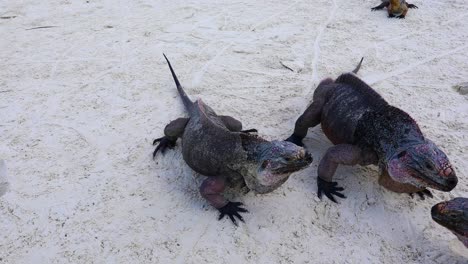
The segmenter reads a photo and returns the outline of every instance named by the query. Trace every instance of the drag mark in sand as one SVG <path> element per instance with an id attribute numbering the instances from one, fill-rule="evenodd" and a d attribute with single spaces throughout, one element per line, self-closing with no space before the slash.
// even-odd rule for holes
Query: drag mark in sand
<path id="1" fill-rule="evenodd" d="M 333 0 L 333 6 L 332 8 L 329 16 L 325 23 L 321 26 L 317 35 L 314 42 L 314 53 L 311 66 L 312 70 L 312 83 L 311 85 L 310 83 L 305 90 L 303 95 L 306 96 L 311 92 L 312 86 L 313 82 L 314 83 L 319 80 L 318 79 L 317 69 L 318 61 L 320 54 L 320 43 L 324 32 L 326 28 L 330 23 L 330 22 L 334 20 L 337 8 L 337 5 L 336 0 Z"/>
<path id="2" fill-rule="evenodd" d="M 204 64 L 201 68 L 202 69 L 195 74 L 194 73 L 194 77 L 192 81 L 192 85 L 194 86 L 198 86 L 202 80 L 204 74 L 207 70 L 209 66 L 221 56 L 224 52 L 236 44 L 232 41 L 229 43 L 224 47 L 210 60 Z M 257 23 L 251 27 L 250 28 L 249 32 L 254 31 L 261 25 L 286 12 L 297 5 L 302 0 L 298 0 L 290 5 L 285 9 L 281 10 L 280 12 L 276 13 Z M 238 39 L 242 39 L 246 36 L 244 35 L 248 32 L 244 32 Z M 249 43 L 253 40 L 251 39 L 244 43 Z"/>
<path id="3" fill-rule="evenodd" d="M 419 61 L 410 65 L 406 67 L 402 67 L 397 70 L 390 72 L 386 74 L 379 75 L 373 78 L 373 77 L 366 78 L 367 84 L 372 85 L 376 83 L 398 75 L 402 74 L 411 70 L 416 67 L 424 64 L 436 59 L 442 58 L 461 51 L 467 48 L 468 46 L 468 45 L 465 45 L 455 49 L 452 49 L 443 53 L 439 53 L 440 55 L 435 56 L 427 58 L 427 59 Z"/>

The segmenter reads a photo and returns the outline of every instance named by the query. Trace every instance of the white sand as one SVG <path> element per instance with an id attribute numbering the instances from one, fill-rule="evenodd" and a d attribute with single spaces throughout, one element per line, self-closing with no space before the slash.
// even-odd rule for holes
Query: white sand
<path id="1" fill-rule="evenodd" d="M 419 9 L 410 11 L 405 20 L 387 19 L 385 11 L 370 12 L 371 7 L 379 4 L 379 0 L 255 1 L 123 1 L 68 0 L 48 1 L 0 1 L 0 16 L 17 16 L 9 19 L 0 19 L 0 159 L 4 159 L 8 168 L 9 190 L 0 200 L 0 263 L 7 263 L 413 263 L 466 263 L 454 235 L 430 219 L 430 207 L 437 202 L 459 196 L 468 196 L 468 97 L 460 95 L 450 87 L 468 80 L 468 6 L 466 0 L 414 0 Z M 167 54 L 191 98 L 201 98 L 219 113 L 231 115 L 243 121 L 245 128 L 257 128 L 267 139 L 284 139 L 291 133 L 295 120 L 306 107 L 319 80 L 351 70 L 363 55 L 365 59 L 360 75 L 390 102 L 410 113 L 417 121 L 425 134 L 443 148 L 451 159 L 459 176 L 459 185 L 451 194 L 433 191 L 435 198 L 423 201 L 387 191 L 377 184 L 377 167 L 341 167 L 336 177 L 348 198 L 337 205 L 316 197 L 316 171 L 318 162 L 330 144 L 319 128 L 311 129 L 305 142 L 315 158 L 310 167 L 293 175 L 281 188 L 267 195 L 249 194 L 237 197 L 252 213 L 245 215 L 246 223 L 236 227 L 226 220 L 216 222 L 217 212 L 198 195 L 198 186 L 203 177 L 195 174 L 183 161 L 179 147 L 152 161 L 152 140 L 162 135 L 164 126 L 171 120 L 186 115 L 161 52 Z M 57 26 L 52 28 L 26 30 L 41 26 Z M 281 62 L 295 71 L 285 69 Z"/>

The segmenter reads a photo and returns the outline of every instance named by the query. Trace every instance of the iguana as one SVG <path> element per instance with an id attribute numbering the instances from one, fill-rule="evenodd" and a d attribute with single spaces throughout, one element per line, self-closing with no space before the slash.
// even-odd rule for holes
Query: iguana
<path id="1" fill-rule="evenodd" d="M 384 0 L 381 4 L 375 7 L 371 8 L 372 11 L 379 10 L 383 9 L 385 7 L 387 8 L 388 16 L 389 18 L 396 17 L 402 19 L 404 19 L 406 15 L 409 8 L 413 8 L 417 9 L 418 8 L 416 5 L 407 3 L 405 0 Z"/>
<path id="2" fill-rule="evenodd" d="M 229 116 L 219 116 L 199 98 L 196 102 L 191 101 L 183 89 L 167 57 L 164 55 L 181 98 L 190 117 L 176 119 L 168 124 L 164 130 L 165 136 L 154 140 L 153 145 L 158 144 L 153 153 L 153 158 L 160 149 L 163 153 L 167 148 L 174 148 L 177 138 L 182 138 L 182 153 L 185 161 L 194 171 L 209 177 L 200 185 L 200 193 L 206 200 L 220 212 L 219 220 L 227 215 L 235 225 L 236 223 L 235 215 L 239 220 L 244 221 L 240 213 L 247 212 L 242 203 L 228 201 L 222 194 L 226 186 L 237 186 L 244 184 L 248 189 L 261 194 L 273 191 L 286 181 L 291 174 L 309 165 L 312 161 L 311 155 L 303 148 L 289 142 L 279 141 L 268 141 L 248 132 L 256 132 L 256 129 L 242 130 L 241 122 Z"/>
<path id="3" fill-rule="evenodd" d="M 431 210 L 431 215 L 434 221 L 443 226 L 447 228 L 455 234 L 460 241 L 468 248 L 468 198 L 460 198 L 455 198 L 449 201 L 439 203 L 433 206 Z"/>
<path id="4" fill-rule="evenodd" d="M 357 68 L 351 73 L 342 74 L 335 81 L 330 78 L 323 79 L 314 92 L 312 103 L 296 121 L 294 132 L 287 140 L 301 146 L 309 127 L 314 127 L 320 123 L 324 133 L 335 146 L 328 149 L 318 166 L 318 196 L 322 197 L 322 191 L 331 201 L 336 202 L 334 195 L 345 199 L 342 188 L 332 181 L 338 165 L 367 165 L 374 164 L 379 166 L 381 170 L 379 184 L 392 191 L 402 193 L 418 193 L 424 200 L 424 194 L 430 197 L 433 195 L 425 188 L 429 187 L 443 191 L 451 191 L 457 184 L 457 177 L 446 155 L 431 141 L 425 138 L 417 124 L 408 114 L 400 109 L 390 105 L 374 90 L 355 75 L 361 66 L 362 59 Z"/>

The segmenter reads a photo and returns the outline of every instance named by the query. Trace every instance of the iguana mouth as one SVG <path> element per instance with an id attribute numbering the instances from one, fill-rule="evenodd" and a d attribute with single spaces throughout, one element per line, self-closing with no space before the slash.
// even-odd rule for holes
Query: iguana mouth
<path id="1" fill-rule="evenodd" d="M 281 168 L 274 169 L 271 171 L 275 174 L 283 174 L 292 173 L 297 171 L 307 166 L 311 163 L 313 159 L 309 153 L 305 153 L 305 155 L 287 163 L 280 167 Z"/>
<path id="2" fill-rule="evenodd" d="M 304 164 L 302 165 L 297 165 L 285 167 L 284 168 L 280 168 L 276 170 L 272 171 L 275 174 L 283 174 L 292 173 L 299 170 L 308 165 L 309 164 Z"/>
<path id="3" fill-rule="evenodd" d="M 450 191 L 456 187 L 458 181 L 456 177 L 453 177 L 453 170 L 452 173 L 442 182 L 436 181 L 422 173 L 418 173 L 417 178 L 419 178 L 425 182 L 429 186 L 442 191 Z"/>
<path id="4" fill-rule="evenodd" d="M 457 181 L 455 177 L 455 180 L 447 179 L 447 181 L 445 182 L 440 182 L 436 181 L 422 173 L 418 173 L 419 178 L 424 181 L 424 183 L 433 188 L 436 189 L 446 192 L 448 192 L 452 190 L 457 185 Z"/>

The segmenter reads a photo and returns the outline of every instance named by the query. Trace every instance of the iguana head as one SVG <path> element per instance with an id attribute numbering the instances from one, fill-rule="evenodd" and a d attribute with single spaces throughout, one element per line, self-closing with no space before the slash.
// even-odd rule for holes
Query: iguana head
<path id="1" fill-rule="evenodd" d="M 458 180 L 454 170 L 446 155 L 431 141 L 425 140 L 423 143 L 414 145 L 398 152 L 388 161 L 388 173 L 393 179 L 399 182 L 412 184 L 418 187 L 428 187 L 447 192 L 452 190 L 457 184 Z"/>
<path id="2" fill-rule="evenodd" d="M 247 171 L 244 176 L 248 187 L 258 193 L 265 193 L 273 190 L 286 181 L 291 174 L 309 165 L 312 161 L 312 157 L 305 149 L 290 142 L 280 141 L 258 141 L 254 144 L 252 144 L 248 151 L 250 157 L 250 163 L 247 167 Z"/>
<path id="3" fill-rule="evenodd" d="M 431 212 L 432 219 L 439 224 L 447 228 L 453 232 L 461 239 L 468 239 L 468 198 L 456 198 L 449 201 L 439 203 L 433 206 Z"/>

